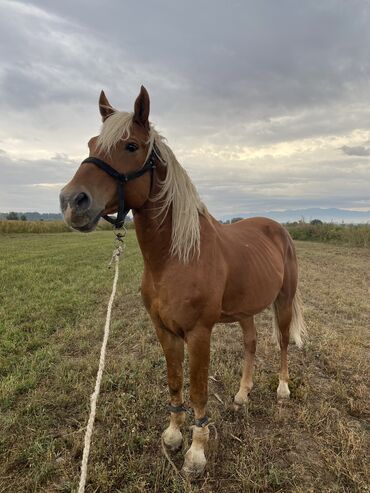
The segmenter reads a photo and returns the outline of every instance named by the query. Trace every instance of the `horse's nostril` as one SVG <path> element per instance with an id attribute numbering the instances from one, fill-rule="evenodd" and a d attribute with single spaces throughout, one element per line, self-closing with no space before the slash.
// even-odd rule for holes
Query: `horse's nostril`
<path id="1" fill-rule="evenodd" d="M 67 208 L 68 202 L 67 198 L 65 197 L 63 193 L 60 193 L 60 203 L 61 211 L 64 212 L 66 208 Z"/>
<path id="2" fill-rule="evenodd" d="M 85 210 L 89 208 L 90 204 L 90 199 L 88 195 L 86 193 L 82 192 L 75 197 L 73 202 L 74 202 L 75 207 L 81 210 Z"/>

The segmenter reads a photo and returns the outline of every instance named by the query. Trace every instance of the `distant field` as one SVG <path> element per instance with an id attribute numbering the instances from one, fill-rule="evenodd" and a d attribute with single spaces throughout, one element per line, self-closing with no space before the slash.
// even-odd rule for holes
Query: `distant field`
<path id="1" fill-rule="evenodd" d="M 314 241 L 336 244 L 341 244 L 349 246 L 364 247 L 370 247 L 370 224 L 364 224 L 360 225 L 342 224 L 326 223 L 320 224 L 298 223 L 293 223 L 291 224 L 286 224 L 285 226 L 295 240 Z"/>
<path id="2" fill-rule="evenodd" d="M 288 223 L 285 226 L 295 240 L 308 241 L 316 241 L 335 244 L 341 244 L 349 246 L 364 247 L 370 248 L 370 225 L 366 224 L 360 225 L 349 225 L 328 223 L 318 224 L 311 224 L 310 223 Z M 0 233 L 62 233 L 71 231 L 63 221 L 14 221 L 0 220 Z M 113 226 L 101 219 L 98 226 L 98 230 L 111 230 Z M 129 229 L 134 227 L 133 222 L 127 222 L 126 227 Z"/>
<path id="3" fill-rule="evenodd" d="M 67 226 L 63 221 L 32 221 L 10 220 L 0 220 L 0 233 L 8 234 L 15 233 L 60 233 L 69 232 L 70 230 Z"/>
<path id="4" fill-rule="evenodd" d="M 297 242 L 301 271 L 301 286 L 310 338 L 302 351 L 291 346 L 290 361 L 292 399 L 284 405 L 278 405 L 275 399 L 279 353 L 270 340 L 270 313 L 263 314 L 257 319 L 258 335 L 256 380 L 248 408 L 239 415 L 228 409 L 232 396 L 238 389 L 242 358 L 241 332 L 237 325 L 218 325 L 213 332 L 209 412 L 217 427 L 218 440 L 211 439 L 206 477 L 191 485 L 186 485 L 173 471 L 160 450 L 160 435 L 166 425 L 168 398 L 164 357 L 142 304 L 139 292 L 142 262 L 133 231 L 129 233 L 113 315 L 113 323 L 90 460 L 88 492 L 207 492 L 299 493 L 344 492 L 366 492 L 370 483 L 368 447 L 370 441 L 369 412 L 370 288 L 370 250 L 305 242 Z M 85 425 L 89 410 L 89 398 L 94 385 L 107 303 L 110 294 L 113 272 L 105 268 L 112 251 L 112 232 L 99 232 L 88 235 L 75 233 L 47 234 L 0 235 L 0 493 L 72 492 L 77 488 Z M 174 462 L 181 467 L 183 454 L 174 455 Z M 186 442 L 191 432 L 185 431 Z"/>
<path id="5" fill-rule="evenodd" d="M 0 233 L 6 234 L 27 233 L 35 234 L 44 233 L 60 233 L 73 232 L 64 222 L 59 220 L 55 221 L 33 221 L 11 220 L 0 220 Z M 108 223 L 103 220 L 101 220 L 98 225 L 98 230 L 111 230 L 112 226 Z"/>

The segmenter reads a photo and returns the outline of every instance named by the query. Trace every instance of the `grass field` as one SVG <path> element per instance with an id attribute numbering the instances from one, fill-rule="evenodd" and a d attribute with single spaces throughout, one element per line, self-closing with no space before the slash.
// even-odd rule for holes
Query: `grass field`
<path id="1" fill-rule="evenodd" d="M 219 439 L 212 437 L 208 453 L 209 461 L 205 477 L 189 486 L 176 474 L 161 453 L 160 436 L 167 422 L 166 404 L 168 400 L 164 357 L 142 304 L 139 291 L 142 263 L 134 234 L 130 231 L 113 314 L 113 322 L 90 459 L 88 492 L 252 492 L 256 493 L 283 492 L 369 492 L 370 475 L 368 455 L 370 439 L 369 412 L 370 250 L 306 242 L 297 243 L 301 269 L 301 286 L 310 338 L 302 351 L 292 346 L 290 361 L 292 399 L 283 405 L 276 403 L 278 351 L 272 344 L 270 334 L 271 318 L 269 312 L 259 316 L 256 379 L 249 406 L 241 414 L 234 414 L 228 406 L 238 387 L 242 357 L 241 332 L 237 325 L 215 327 L 212 344 L 209 413 L 216 424 Z M 77 489 L 85 425 L 89 410 L 89 398 L 94 386 L 105 316 L 113 275 L 106 267 L 112 251 L 112 233 L 98 232 L 88 235 L 72 233 L 0 236 L 0 493 L 71 492 Z M 182 453 L 172 457 L 178 467 L 182 462 Z M 190 432 L 185 431 L 185 440 L 189 442 Z"/>

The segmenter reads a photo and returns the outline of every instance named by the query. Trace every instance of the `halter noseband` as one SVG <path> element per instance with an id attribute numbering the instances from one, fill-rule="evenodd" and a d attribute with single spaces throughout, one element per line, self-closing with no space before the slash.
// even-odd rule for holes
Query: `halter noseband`
<path id="1" fill-rule="evenodd" d="M 95 165 L 110 176 L 117 182 L 118 200 L 118 210 L 116 219 L 107 215 L 102 216 L 105 220 L 114 225 L 117 230 L 124 225 L 125 218 L 130 209 L 131 208 L 125 208 L 124 193 L 124 184 L 141 176 L 150 170 L 151 174 L 151 180 L 153 175 L 153 170 L 155 167 L 155 153 L 153 149 L 149 157 L 142 167 L 138 170 L 127 174 L 119 173 L 107 163 L 100 159 L 95 157 L 88 157 L 80 164 L 90 163 Z"/>

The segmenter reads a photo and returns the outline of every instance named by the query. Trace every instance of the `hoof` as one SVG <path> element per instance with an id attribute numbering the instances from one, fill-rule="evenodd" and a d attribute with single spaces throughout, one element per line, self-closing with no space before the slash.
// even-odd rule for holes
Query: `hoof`
<path id="1" fill-rule="evenodd" d="M 231 406 L 231 410 L 235 412 L 239 412 L 243 409 L 244 405 L 243 404 L 239 404 L 234 401 Z"/>
<path id="2" fill-rule="evenodd" d="M 238 401 L 235 398 L 233 402 L 232 402 L 230 407 L 232 411 L 236 412 L 240 412 L 246 408 L 248 403 L 248 399 L 242 402 Z"/>
<path id="3" fill-rule="evenodd" d="M 197 478 L 203 474 L 206 464 L 206 460 L 205 456 L 203 452 L 194 452 L 190 450 L 186 454 L 184 464 L 182 470 L 182 474 L 190 479 Z"/>
<path id="4" fill-rule="evenodd" d="M 248 404 L 250 391 L 251 389 L 242 392 L 240 391 L 235 395 L 233 405 L 233 410 L 235 411 L 239 411 L 245 407 Z"/>
<path id="5" fill-rule="evenodd" d="M 171 451 L 171 452 L 175 452 L 179 450 L 182 446 L 183 439 L 182 434 L 180 430 L 169 427 L 163 432 L 162 437 L 164 443 L 167 449 Z"/>
<path id="6" fill-rule="evenodd" d="M 278 401 L 282 400 L 286 400 L 290 398 L 290 391 L 287 382 L 281 380 L 280 379 L 279 384 L 277 391 L 277 397 Z"/>

